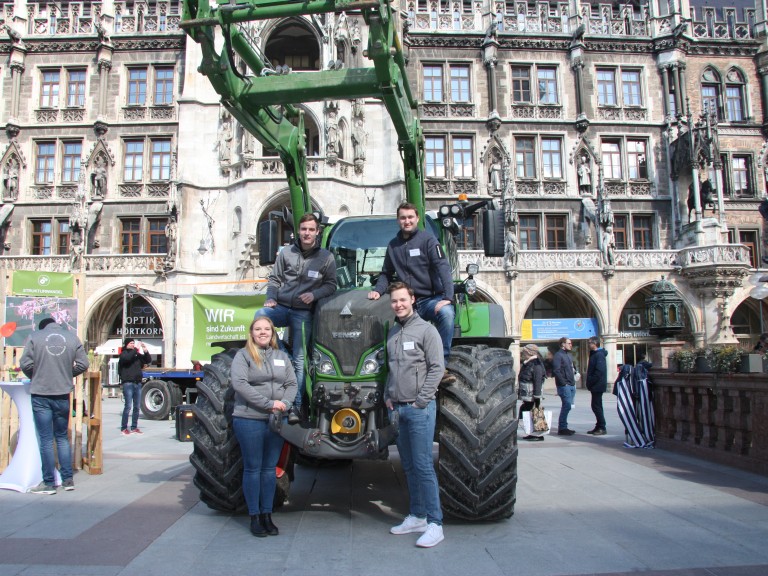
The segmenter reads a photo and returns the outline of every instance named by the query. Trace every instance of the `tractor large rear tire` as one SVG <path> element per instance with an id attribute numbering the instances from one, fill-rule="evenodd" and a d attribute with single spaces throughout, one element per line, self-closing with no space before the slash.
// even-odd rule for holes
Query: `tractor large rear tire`
<path id="1" fill-rule="evenodd" d="M 194 483 L 200 491 L 200 499 L 214 510 L 232 513 L 243 512 L 247 509 L 242 488 L 243 465 L 240 449 L 232 427 L 232 413 L 234 405 L 234 392 L 230 385 L 230 371 L 232 362 L 237 350 L 229 350 L 213 356 L 210 364 L 204 366 L 204 378 L 197 383 L 198 394 L 195 405 L 195 422 L 190 435 L 195 447 L 189 459 L 195 469 Z"/>
<path id="2" fill-rule="evenodd" d="M 516 390 L 513 358 L 509 351 L 480 345 L 452 347 L 448 367 L 457 377 L 456 383 L 440 388 L 437 428 L 439 443 L 439 462 L 438 471 L 441 501 L 444 512 L 453 517 L 473 521 L 487 521 L 508 518 L 513 514 L 516 497 L 518 447 L 517 443 Z"/>

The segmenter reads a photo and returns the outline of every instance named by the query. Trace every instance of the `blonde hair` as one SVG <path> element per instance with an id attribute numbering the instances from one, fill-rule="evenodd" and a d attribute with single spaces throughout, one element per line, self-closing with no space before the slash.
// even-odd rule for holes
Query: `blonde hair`
<path id="1" fill-rule="evenodd" d="M 269 323 L 272 331 L 272 336 L 269 343 L 269 346 L 274 349 L 278 349 L 277 335 L 274 324 L 270 318 L 266 316 L 259 316 L 253 320 L 249 327 L 248 336 L 246 347 L 247 350 L 258 367 L 261 368 L 263 364 L 262 356 L 259 351 L 259 347 L 256 343 L 253 337 L 252 332 L 254 326 L 258 321 L 265 320 Z"/>

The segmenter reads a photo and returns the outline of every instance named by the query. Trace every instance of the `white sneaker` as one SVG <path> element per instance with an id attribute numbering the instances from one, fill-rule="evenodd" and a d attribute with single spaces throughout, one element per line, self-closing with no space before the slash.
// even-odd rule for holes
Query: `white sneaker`
<path id="1" fill-rule="evenodd" d="M 411 533 L 424 533 L 427 529 L 427 522 L 425 518 L 419 518 L 409 514 L 400 525 L 395 526 L 390 529 L 390 534 L 401 535 Z"/>
<path id="2" fill-rule="evenodd" d="M 434 523 L 429 523 L 422 536 L 416 541 L 416 546 L 427 548 L 435 546 L 445 539 L 442 526 Z"/>

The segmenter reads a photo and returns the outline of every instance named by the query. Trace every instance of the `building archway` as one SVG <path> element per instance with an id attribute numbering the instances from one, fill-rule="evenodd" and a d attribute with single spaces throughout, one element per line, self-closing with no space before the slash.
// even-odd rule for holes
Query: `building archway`
<path id="1" fill-rule="evenodd" d="M 290 18 L 278 24 L 270 34 L 265 43 L 265 55 L 273 66 L 288 66 L 295 71 L 307 71 L 320 70 L 320 45 L 317 37 L 313 30 L 307 25 L 306 21 L 300 18 Z"/>

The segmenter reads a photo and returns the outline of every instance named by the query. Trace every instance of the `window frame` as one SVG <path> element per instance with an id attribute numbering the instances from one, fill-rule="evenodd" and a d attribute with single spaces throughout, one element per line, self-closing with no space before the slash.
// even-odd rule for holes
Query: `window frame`
<path id="1" fill-rule="evenodd" d="M 643 97 L 642 70 L 637 68 L 623 67 L 620 70 L 622 90 L 622 107 L 642 108 L 644 104 Z M 636 74 L 636 81 L 630 81 L 625 79 L 625 75 Z M 627 87 L 634 87 L 635 89 L 628 92 Z M 628 98 L 631 102 L 627 102 Z"/>
<path id="2" fill-rule="evenodd" d="M 753 162 L 753 158 L 751 154 L 731 153 L 728 164 L 730 176 L 729 190 L 731 199 L 735 199 L 756 198 L 757 192 L 752 172 Z M 743 177 L 745 188 L 740 188 L 741 178 L 737 179 L 737 174 L 741 174 Z M 736 162 L 742 160 L 745 162 L 743 168 L 737 168 Z M 746 190 L 746 192 L 740 192 L 740 190 Z"/>
<path id="3" fill-rule="evenodd" d="M 40 102 L 40 108 L 49 109 L 58 109 L 60 101 L 61 69 L 41 69 Z M 55 80 L 47 78 L 48 75 L 55 75 Z"/>
<path id="4" fill-rule="evenodd" d="M 145 107 L 147 103 L 148 74 L 147 67 L 132 66 L 127 69 L 127 82 L 126 105 L 132 107 Z M 143 78 L 134 78 L 133 74 L 143 74 Z"/>
<path id="5" fill-rule="evenodd" d="M 653 250 L 655 245 L 655 224 L 653 215 L 646 213 L 631 213 L 633 247 L 632 248 L 636 250 Z M 648 219 L 648 228 L 639 226 L 641 219 Z M 647 246 L 645 242 L 638 242 L 639 236 L 647 240 Z"/>
<path id="6" fill-rule="evenodd" d="M 54 184 L 56 163 L 56 140 L 42 140 L 35 143 L 35 184 L 42 185 L 50 185 Z M 43 147 L 46 147 L 45 154 L 43 154 Z"/>
<path id="7" fill-rule="evenodd" d="M 425 103 L 440 103 L 444 102 L 445 92 L 444 82 L 445 82 L 443 65 L 434 63 L 422 63 L 423 98 Z M 439 72 L 437 75 L 427 75 L 427 69 Z M 439 89 L 439 98 L 435 98 L 435 91 Z M 428 95 L 428 85 L 429 87 L 429 98 Z"/>
<path id="8" fill-rule="evenodd" d="M 450 101 L 454 103 L 460 103 L 464 104 L 472 102 L 471 64 L 467 63 L 450 63 L 449 68 Z M 461 71 L 466 72 L 466 76 L 454 77 L 454 71 Z M 454 87 L 455 82 L 459 84 L 458 90 L 459 98 L 456 97 L 456 91 Z M 462 94 L 466 89 L 466 99 L 462 98 Z"/>
<path id="9" fill-rule="evenodd" d="M 62 140 L 61 145 L 61 184 L 73 184 L 79 182 L 82 165 L 82 141 L 70 140 Z M 77 146 L 77 151 L 73 152 L 70 148 L 72 146 Z"/>
<path id="10" fill-rule="evenodd" d="M 550 250 L 568 250 L 568 219 L 567 214 L 552 213 L 544 215 L 544 231 L 545 239 L 544 248 Z M 555 220 L 561 220 L 556 226 Z"/>
<path id="11" fill-rule="evenodd" d="M 71 69 L 67 69 L 67 91 L 66 96 L 68 108 L 85 108 L 85 102 L 87 83 L 87 69 L 83 68 L 73 68 Z M 82 73 L 82 80 L 77 79 L 73 79 L 73 75 L 78 75 Z M 71 102 L 76 99 L 75 103 Z"/>
<path id="12" fill-rule="evenodd" d="M 127 216 L 119 218 L 120 226 L 119 233 L 120 237 L 119 246 L 119 253 L 123 255 L 140 254 L 142 245 L 141 242 L 142 216 Z M 131 228 L 126 228 L 126 224 L 130 224 Z M 133 228 L 134 224 L 137 227 Z"/>
<path id="13" fill-rule="evenodd" d="M 560 104 L 559 93 L 558 70 L 557 66 L 552 65 L 552 66 L 545 65 L 539 66 L 537 64 L 536 69 L 537 97 L 537 104 L 539 105 L 552 106 Z M 554 101 L 549 101 L 542 96 L 542 89 L 541 91 L 542 82 L 547 86 L 554 87 L 553 93 Z M 553 78 L 542 78 L 540 74 L 543 71 L 548 72 L 552 71 Z M 544 94 L 548 94 L 547 89 Z"/>
<path id="14" fill-rule="evenodd" d="M 542 250 L 541 231 L 541 214 L 537 213 L 520 213 L 518 219 L 519 245 L 521 250 Z"/>
<path id="15" fill-rule="evenodd" d="M 172 148 L 172 140 L 169 136 L 168 138 L 151 138 L 149 150 L 150 156 L 150 181 L 166 181 L 170 180 L 171 176 Z M 159 150 L 158 147 L 167 147 L 167 150 Z"/>
<path id="16" fill-rule="evenodd" d="M 451 168 L 454 178 L 461 179 L 472 179 L 475 177 L 474 170 L 474 139 L 471 135 L 461 134 L 456 134 L 451 136 L 451 157 L 452 161 Z M 457 143 L 461 143 L 467 147 L 457 147 Z M 457 168 L 461 165 L 461 171 Z M 456 160 L 460 160 L 459 164 Z"/>
<path id="17" fill-rule="evenodd" d="M 165 232 L 166 227 L 168 223 L 168 217 L 162 217 L 154 216 L 152 217 L 146 217 L 146 232 L 145 249 L 147 254 L 168 254 L 168 238 Z"/>
<path id="18" fill-rule="evenodd" d="M 542 179 L 553 180 L 563 180 L 563 139 L 559 137 L 540 135 L 541 161 L 541 165 Z M 547 159 L 557 156 L 556 170 L 557 174 L 547 174 L 548 170 L 555 166 L 555 161 L 548 162 Z M 557 142 L 557 151 L 551 150 L 545 148 L 545 142 Z"/>
<path id="19" fill-rule="evenodd" d="M 605 180 L 624 181 L 624 174 L 622 158 L 623 142 L 621 138 L 611 138 L 601 139 L 600 149 L 601 153 L 601 159 L 603 166 L 604 176 Z M 608 145 L 615 145 L 617 150 L 605 150 Z M 618 169 L 618 175 L 615 174 Z"/>
<path id="20" fill-rule="evenodd" d="M 515 172 L 515 177 L 520 179 L 529 180 L 536 180 L 537 176 L 536 155 L 536 135 L 520 135 L 514 136 Z M 520 144 L 524 142 L 530 143 L 530 150 L 521 149 Z"/>
<path id="21" fill-rule="evenodd" d="M 31 225 L 30 231 L 31 237 L 30 250 L 30 254 L 34 256 L 50 256 L 54 245 L 53 238 L 53 220 L 50 218 L 46 219 L 42 218 L 34 218 L 29 220 Z M 36 228 L 39 226 L 47 226 L 47 230 Z"/>
<path id="22" fill-rule="evenodd" d="M 156 65 L 153 70 L 153 106 L 172 106 L 174 99 L 175 73 L 175 66 L 170 66 Z M 170 78 L 161 78 L 160 75 L 166 72 L 170 72 Z M 159 93 L 163 98 L 158 98 Z"/>
<path id="23" fill-rule="evenodd" d="M 145 140 L 142 138 L 123 139 L 123 182 L 129 183 L 143 182 L 144 178 L 144 168 Z M 141 151 L 134 151 L 130 149 L 135 145 L 141 145 Z"/>
<path id="24" fill-rule="evenodd" d="M 446 156 L 446 141 L 447 137 L 444 135 L 425 135 L 425 178 L 445 179 L 447 177 Z M 432 143 L 437 143 L 442 142 L 442 147 L 436 147 L 429 145 Z M 442 162 L 438 162 L 438 157 L 442 157 Z"/>
<path id="25" fill-rule="evenodd" d="M 618 97 L 616 81 L 616 68 L 604 68 L 598 67 L 596 70 L 596 76 L 598 107 L 618 107 Z M 600 77 L 606 74 L 610 74 L 610 79 Z"/>

